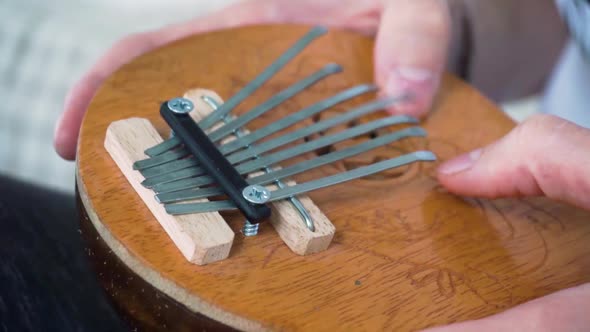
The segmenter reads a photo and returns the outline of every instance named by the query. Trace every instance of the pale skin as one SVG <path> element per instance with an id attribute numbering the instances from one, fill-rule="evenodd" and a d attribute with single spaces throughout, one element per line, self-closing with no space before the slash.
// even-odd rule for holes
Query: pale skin
<path id="1" fill-rule="evenodd" d="M 295 23 L 318 24 L 353 30 L 376 37 L 375 62 L 375 79 L 383 94 L 394 95 L 405 92 L 411 93 L 415 99 L 388 111 L 419 116 L 426 116 L 439 86 L 441 76 L 447 61 L 451 36 L 451 19 L 447 1 L 439 0 L 250 0 L 240 2 L 214 14 L 154 31 L 127 37 L 113 46 L 69 92 L 62 117 L 56 126 L 55 145 L 57 152 L 65 159 L 74 159 L 78 133 L 82 119 L 90 100 L 105 78 L 126 62 L 141 54 L 188 35 L 235 26 L 262 23 Z M 548 116 L 535 116 L 522 124 L 496 143 L 455 158 L 441 165 L 438 170 L 438 180 L 451 192 L 456 194 L 492 198 L 518 196 L 544 196 L 590 210 L 590 156 L 586 152 L 590 147 L 590 131 L 560 119 Z M 558 292 L 521 305 L 491 317 L 436 328 L 431 331 L 500 331 L 504 330 L 527 331 L 581 331 L 590 325 L 590 283 Z"/>

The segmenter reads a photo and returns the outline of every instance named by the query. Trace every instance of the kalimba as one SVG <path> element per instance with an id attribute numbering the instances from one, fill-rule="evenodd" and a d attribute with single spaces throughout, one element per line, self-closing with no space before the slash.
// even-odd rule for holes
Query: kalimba
<path id="1" fill-rule="evenodd" d="M 375 90 L 372 84 L 363 84 L 352 87 L 303 108 L 253 132 L 249 132 L 243 126 L 273 110 L 293 97 L 341 70 L 339 65 L 331 63 L 305 77 L 238 117 L 232 117 L 231 111 L 265 83 L 315 39 L 327 32 L 324 27 L 315 27 L 282 54 L 260 74 L 223 104 L 215 93 L 201 90 L 189 91 L 185 97 L 177 97 L 162 103 L 160 113 L 171 128 L 174 136 L 160 143 L 156 130 L 145 120 L 133 119 L 116 121 L 107 130 L 105 146 L 114 160 L 169 235 L 189 261 L 203 265 L 229 256 L 234 234 L 217 211 L 237 209 L 246 217 L 243 233 L 248 236 L 256 235 L 259 223 L 269 219 L 285 243 L 297 254 L 305 255 L 327 249 L 335 231 L 334 226 L 304 193 L 368 176 L 390 169 L 418 162 L 436 161 L 436 157 L 430 151 L 417 151 L 297 185 L 285 183 L 285 178 L 320 167 L 342 161 L 405 138 L 425 136 L 425 130 L 415 126 L 378 136 L 375 131 L 397 125 L 418 124 L 418 119 L 402 115 L 381 118 L 349 128 L 341 127 L 372 113 L 383 112 L 383 108 L 412 97 L 408 96 L 396 96 L 374 100 L 335 116 L 296 130 L 288 129 L 338 104 Z M 298 162 L 285 168 L 276 169 L 279 163 L 326 147 L 333 150 L 315 158 Z M 353 141 L 371 133 L 376 136 L 341 149 L 333 148 L 341 142 Z M 324 136 L 284 148 L 285 146 L 322 132 L 331 132 Z M 226 195 L 224 200 L 209 201 L 207 198 Z M 156 194 L 151 199 L 145 189 L 150 189 Z M 265 203 L 273 201 L 274 211 Z M 139 160 L 143 154 L 150 157 Z"/>
<path id="2" fill-rule="evenodd" d="M 81 227 L 99 278 L 123 316 L 138 329 L 203 330 L 411 330 L 486 316 L 556 290 L 589 281 L 588 238 L 590 230 L 588 213 L 542 199 L 483 200 L 449 195 L 436 181 L 434 170 L 439 162 L 497 139 L 514 127 L 512 122 L 483 97 L 456 78 L 446 76 L 432 113 L 422 122 L 407 116 L 390 116 L 382 109 L 412 96 L 377 97 L 372 77 L 372 39 L 352 33 L 289 25 L 236 28 L 199 35 L 172 44 L 133 60 L 109 78 L 94 98 L 81 128 L 77 165 L 77 185 L 82 216 Z"/>

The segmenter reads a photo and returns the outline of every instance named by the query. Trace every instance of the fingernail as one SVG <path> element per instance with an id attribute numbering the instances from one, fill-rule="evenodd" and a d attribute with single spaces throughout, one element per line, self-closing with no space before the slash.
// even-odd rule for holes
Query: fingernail
<path id="1" fill-rule="evenodd" d="M 482 153 L 483 149 L 478 149 L 450 160 L 442 164 L 438 169 L 439 173 L 447 175 L 452 175 L 461 172 L 465 171 L 471 168 L 480 157 Z"/>
<path id="2" fill-rule="evenodd" d="M 428 107 L 426 104 L 430 102 L 433 92 L 436 80 L 433 72 L 427 69 L 414 67 L 398 67 L 392 71 L 384 88 L 384 92 L 389 96 L 393 96 L 410 95 L 412 98 L 406 102 L 396 105 L 397 111 L 413 113 L 417 108 L 424 107 Z"/>

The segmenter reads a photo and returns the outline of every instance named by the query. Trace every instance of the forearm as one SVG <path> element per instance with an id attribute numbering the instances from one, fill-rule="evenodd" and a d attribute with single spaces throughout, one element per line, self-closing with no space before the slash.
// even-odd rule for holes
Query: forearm
<path id="1" fill-rule="evenodd" d="M 567 29 L 560 16 L 553 0 L 449 0 L 453 18 L 453 38 L 449 60 L 449 69 L 469 81 L 486 95 L 497 101 L 504 101 L 536 93 L 542 89 L 556 62 L 567 38 Z"/>

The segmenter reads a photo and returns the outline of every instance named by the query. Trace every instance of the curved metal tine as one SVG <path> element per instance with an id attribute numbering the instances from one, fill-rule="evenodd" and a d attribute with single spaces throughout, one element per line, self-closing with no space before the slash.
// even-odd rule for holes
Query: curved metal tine
<path id="1" fill-rule="evenodd" d="M 390 117 L 377 120 L 361 125 L 330 135 L 321 137 L 321 138 L 264 156 L 252 160 L 236 166 L 236 169 L 239 173 L 244 175 L 257 170 L 306 153 L 349 139 L 369 133 L 381 128 L 397 124 L 412 123 L 417 122 L 414 118 L 403 116 L 390 116 Z M 176 181 L 184 179 L 188 177 L 184 172 L 178 172 L 166 175 L 165 182 L 156 183 L 150 182 L 151 187 L 168 182 Z M 213 183 L 213 179 L 207 175 L 197 177 L 190 182 L 199 186 L 207 185 Z M 230 156 L 228 160 L 234 164 Z M 190 176 L 197 176 L 195 174 Z"/>
<path id="2" fill-rule="evenodd" d="M 407 137 L 421 137 L 426 136 L 426 132 L 422 128 L 416 127 L 412 127 L 375 138 L 367 141 L 344 149 L 329 153 L 313 159 L 304 161 L 291 166 L 247 179 L 249 184 L 265 185 L 277 180 L 282 179 L 316 168 L 320 167 L 364 153 Z M 216 187 L 206 188 L 192 189 L 156 195 L 157 202 L 168 203 L 179 202 L 187 200 L 210 197 L 223 194 L 222 190 Z"/>
<path id="3" fill-rule="evenodd" d="M 278 121 L 253 132 L 244 135 L 235 140 L 220 146 L 219 150 L 225 155 L 229 154 L 243 148 L 249 146 L 259 140 L 293 125 L 340 103 L 351 99 L 366 93 L 376 91 L 376 85 L 364 84 L 346 90 L 312 105 L 300 111 L 290 115 Z M 184 160 L 173 161 L 164 165 L 148 169 L 143 174 L 146 178 L 185 168 L 188 162 Z M 196 160 L 194 165 L 188 166 L 196 166 Z"/>
<path id="4" fill-rule="evenodd" d="M 293 197 L 288 198 L 291 203 L 300 214 L 306 226 L 311 232 L 315 232 L 315 225 L 314 221 L 309 213 L 301 201 L 298 197 L 293 196 Z M 286 184 L 280 182 L 277 184 L 279 188 L 283 188 L 286 187 Z"/>
<path id="5" fill-rule="evenodd" d="M 373 164 L 319 179 L 272 191 L 270 201 L 276 201 L 323 188 L 343 183 L 378 173 L 390 169 L 421 161 L 436 161 L 436 157 L 432 152 L 426 151 L 419 151 Z M 210 212 L 235 209 L 232 202 L 227 200 L 223 201 L 173 204 L 165 204 L 165 208 L 168 213 L 174 215 L 196 213 Z"/>
<path id="6" fill-rule="evenodd" d="M 377 87 L 372 84 L 363 84 L 343 91 L 333 96 L 323 100 L 268 125 L 260 129 L 254 131 L 241 137 L 237 140 L 232 141 L 220 146 L 220 151 L 225 154 L 229 154 L 247 146 L 259 140 L 289 127 L 343 102 L 354 98 L 363 94 L 376 91 Z"/>
<path id="7" fill-rule="evenodd" d="M 316 72 L 283 90 L 266 101 L 244 114 L 230 121 L 226 124 L 208 134 L 211 141 L 216 142 L 234 133 L 238 129 L 244 126 L 256 118 L 273 109 L 287 100 L 328 76 L 342 71 L 342 66 L 335 64 L 329 64 Z"/>
<path id="8" fill-rule="evenodd" d="M 199 126 L 204 130 L 208 129 L 228 114 L 238 105 L 258 89 L 284 67 L 288 63 L 308 46 L 312 42 L 317 38 L 327 32 L 327 28 L 318 26 L 313 28 L 282 54 L 271 64 L 237 93 L 228 100 L 216 111 L 212 113 L 199 122 Z M 156 156 L 180 144 L 178 143 L 166 143 L 175 139 L 173 138 L 144 151 L 147 156 Z"/>

